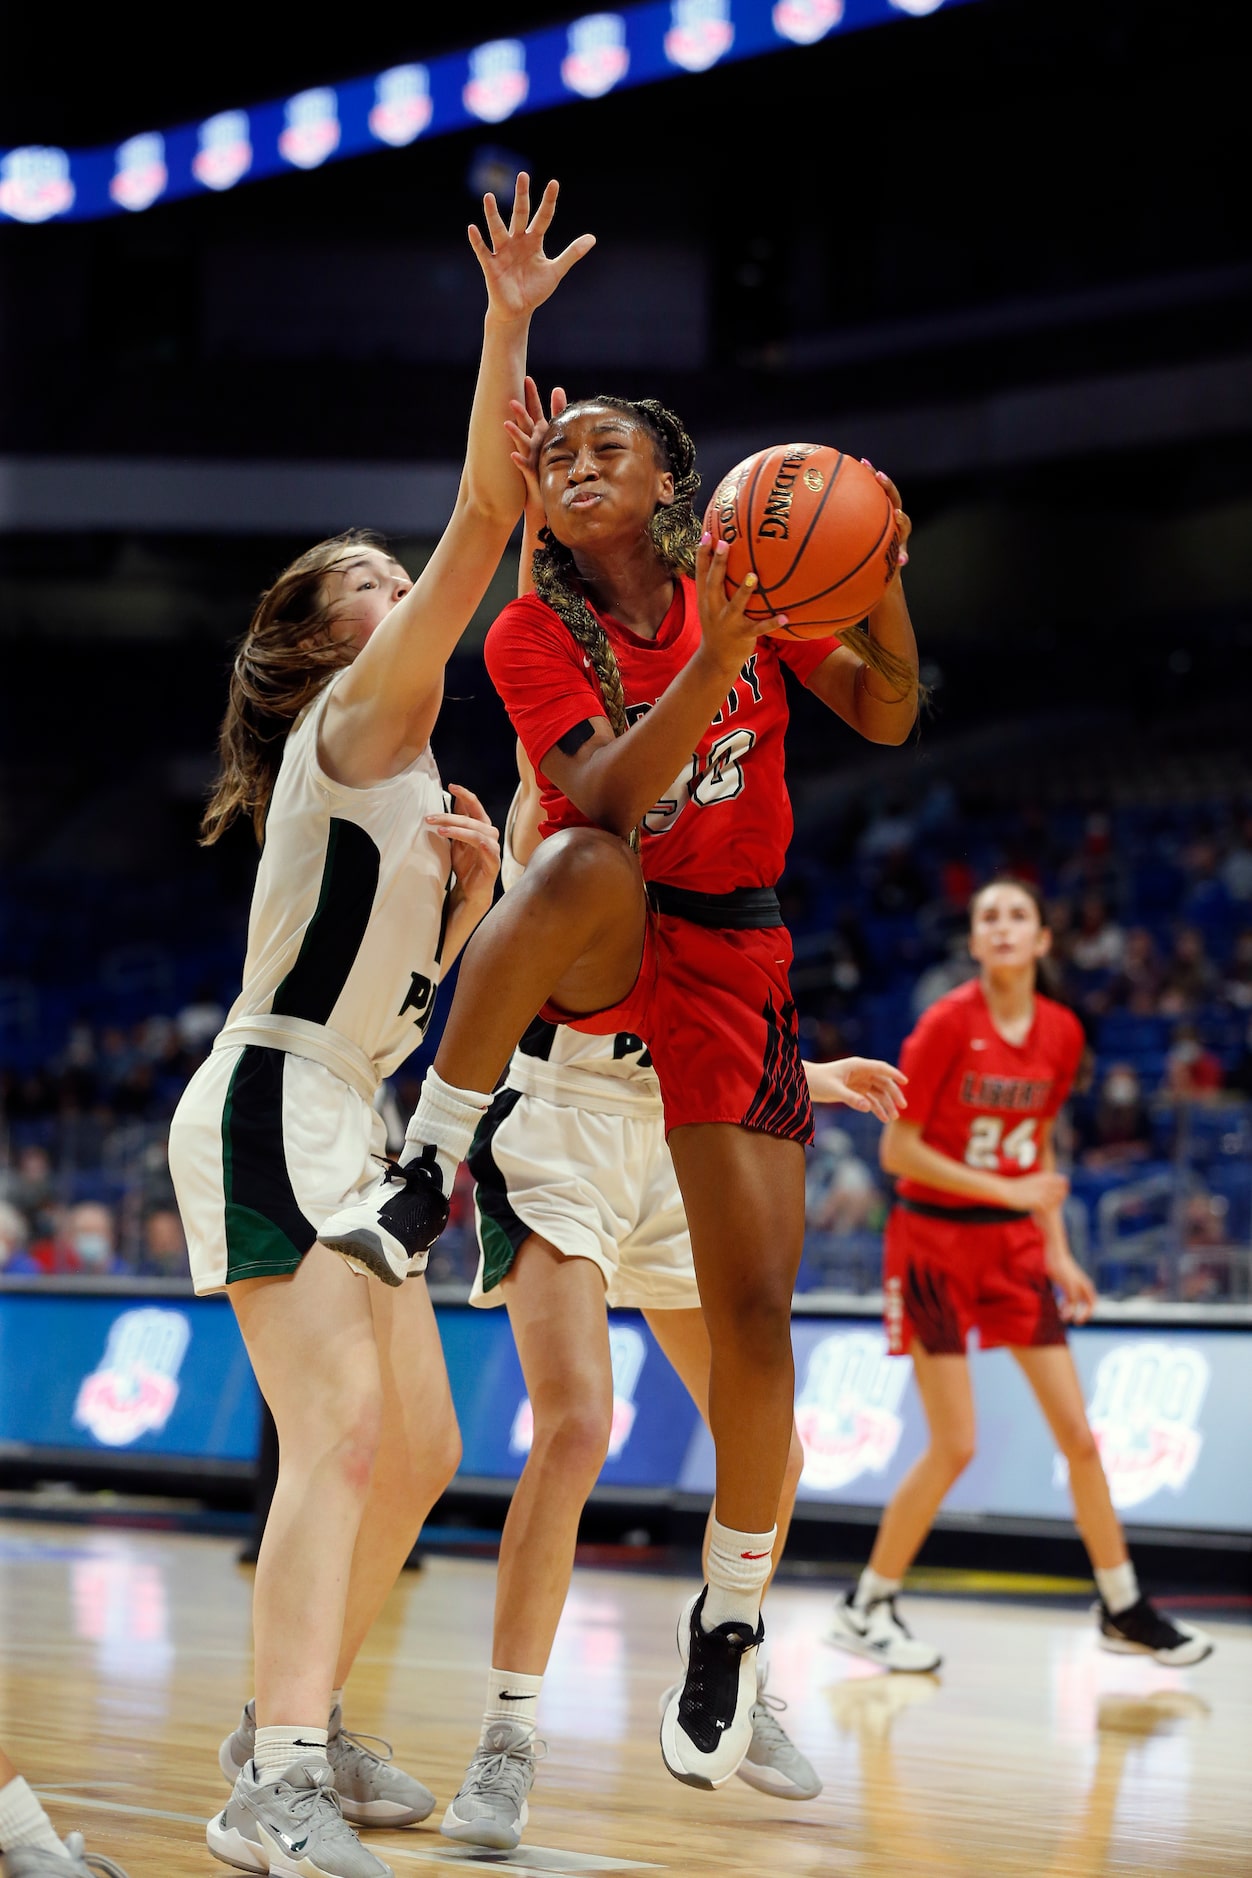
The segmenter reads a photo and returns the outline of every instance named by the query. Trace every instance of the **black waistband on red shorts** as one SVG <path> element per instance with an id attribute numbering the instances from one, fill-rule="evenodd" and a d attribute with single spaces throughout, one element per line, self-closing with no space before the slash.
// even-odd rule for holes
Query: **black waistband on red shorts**
<path id="1" fill-rule="evenodd" d="M 894 1204 L 901 1209 L 914 1214 L 955 1224 L 976 1225 L 998 1225 L 1018 1222 L 1032 1217 L 1028 1211 L 995 1206 L 974 1204 L 953 1207 L 897 1195 Z"/>
<path id="2" fill-rule="evenodd" d="M 778 896 L 773 889 L 744 887 L 722 894 L 699 893 L 658 882 L 647 883 L 648 898 L 657 912 L 680 918 L 703 927 L 744 930 L 774 928 L 783 924 Z"/>

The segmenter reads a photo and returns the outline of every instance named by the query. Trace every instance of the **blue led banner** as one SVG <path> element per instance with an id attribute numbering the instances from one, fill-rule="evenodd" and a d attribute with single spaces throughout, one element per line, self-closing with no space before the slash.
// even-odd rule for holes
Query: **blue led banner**
<path id="1" fill-rule="evenodd" d="M 658 0 L 618 11 L 595 13 L 524 37 L 500 39 L 423 63 L 402 64 L 375 76 L 310 89 L 284 100 L 220 111 L 203 122 L 141 132 L 116 145 L 76 151 L 34 144 L 0 153 L 0 216 L 29 224 L 141 212 L 155 203 L 234 188 L 238 184 L 468 128 L 497 125 L 514 116 L 743 59 L 911 16 L 927 15 L 966 0 Z"/>

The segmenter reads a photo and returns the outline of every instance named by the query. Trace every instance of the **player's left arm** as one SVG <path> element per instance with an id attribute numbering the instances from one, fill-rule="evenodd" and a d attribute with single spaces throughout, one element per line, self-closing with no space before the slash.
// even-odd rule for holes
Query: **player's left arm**
<path id="1" fill-rule="evenodd" d="M 1035 1213 L 1034 1217 L 1043 1235 L 1047 1276 L 1062 1294 L 1062 1315 L 1069 1320 L 1081 1323 L 1089 1318 L 1097 1300 L 1094 1284 L 1074 1258 L 1070 1247 L 1062 1209 L 1058 1207 Z M 1042 1172 L 1055 1172 L 1057 1167 L 1052 1118 L 1046 1118 L 1041 1124 L 1039 1166 Z"/>
<path id="2" fill-rule="evenodd" d="M 840 1103 L 863 1112 L 870 1112 L 885 1123 L 896 1120 L 908 1102 L 902 1090 L 908 1079 L 898 1068 L 884 1061 L 854 1057 L 819 1063 L 804 1061 L 802 1065 L 809 1085 L 811 1100 L 820 1103 Z"/>
<path id="3" fill-rule="evenodd" d="M 896 572 L 878 605 L 869 614 L 867 624 L 870 635 L 907 668 L 912 678 L 902 691 L 887 683 L 883 676 L 871 670 L 850 647 L 840 645 L 808 676 L 807 688 L 869 742 L 900 746 L 908 737 L 917 718 L 919 674 L 917 645 L 902 584 L 902 571 L 909 558 L 906 548 L 913 524 L 901 505 L 900 492 L 883 471 L 874 472 L 888 494 L 895 509 L 900 539 L 900 553 Z"/>
<path id="4" fill-rule="evenodd" d="M 445 974 L 492 905 L 497 877 L 500 871 L 500 835 L 477 796 L 463 785 L 451 784 L 448 789 L 458 803 L 458 809 L 427 815 L 427 826 L 450 842 L 453 883 L 450 893 L 449 912 L 440 959 L 441 969 Z"/>

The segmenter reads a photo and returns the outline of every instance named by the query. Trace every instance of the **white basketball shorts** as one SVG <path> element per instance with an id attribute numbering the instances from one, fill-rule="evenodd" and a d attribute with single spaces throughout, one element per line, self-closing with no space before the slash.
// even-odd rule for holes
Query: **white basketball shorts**
<path id="1" fill-rule="evenodd" d="M 479 1305 L 504 1302 L 500 1286 L 524 1240 L 533 1232 L 567 1256 L 592 1260 L 604 1275 L 608 1305 L 659 1310 L 698 1308 L 699 1298 L 686 1219 L 660 1115 L 646 1117 L 563 1106 L 507 1088 L 498 1093 L 477 1132 L 468 1163 L 477 1180 L 476 1211 L 480 1257 L 470 1301 Z"/>

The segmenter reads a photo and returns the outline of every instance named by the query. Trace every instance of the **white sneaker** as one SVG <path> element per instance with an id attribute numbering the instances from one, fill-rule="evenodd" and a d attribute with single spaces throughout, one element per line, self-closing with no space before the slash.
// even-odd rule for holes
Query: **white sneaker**
<path id="1" fill-rule="evenodd" d="M 1213 1639 L 1198 1627 L 1163 1617 L 1146 1596 L 1141 1596 L 1134 1606 L 1113 1616 L 1101 1600 L 1094 1606 L 1099 1618 L 1099 1641 L 1103 1649 L 1118 1654 L 1148 1654 L 1167 1667 L 1187 1667 L 1202 1661 L 1213 1652 Z"/>
<path id="2" fill-rule="evenodd" d="M 765 1632 L 762 1622 L 754 1629 L 742 1622 L 726 1622 L 706 1632 L 700 1620 L 707 1593 L 707 1586 L 685 1606 L 679 1625 L 680 1655 L 686 1658 L 685 1680 L 666 1704 L 659 1736 L 665 1765 L 677 1780 L 704 1789 L 722 1786 L 737 1772 L 752 1742 L 752 1714 L 757 1697 L 756 1654 Z"/>
<path id="3" fill-rule="evenodd" d="M 864 1607 L 858 1607 L 847 1594 L 837 1598 L 825 1640 L 832 1645 L 897 1672 L 926 1673 L 936 1670 L 942 1662 L 941 1654 L 932 1646 L 914 1638 L 896 1611 L 894 1596 L 875 1599 Z"/>
<path id="4" fill-rule="evenodd" d="M 799 1801 L 817 1797 L 824 1787 L 821 1778 L 786 1733 L 776 1716 L 788 1706 L 783 1699 L 766 1693 L 766 1670 L 758 1670 L 758 1695 L 751 1711 L 751 1740 L 744 1759 L 736 1770 L 736 1776 L 751 1786 L 774 1797 Z M 660 1700 L 660 1713 L 663 1718 L 670 1702 L 681 1694 L 682 1684 L 675 1684 L 665 1691 Z"/>

